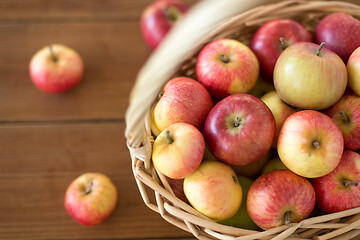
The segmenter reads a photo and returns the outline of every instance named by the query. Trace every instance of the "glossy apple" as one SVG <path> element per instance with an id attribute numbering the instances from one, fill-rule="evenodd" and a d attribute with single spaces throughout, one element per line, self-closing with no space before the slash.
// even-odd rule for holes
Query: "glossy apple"
<path id="1" fill-rule="evenodd" d="M 66 46 L 59 44 L 52 44 L 39 50 L 32 58 L 29 65 L 29 71 L 32 82 L 40 90 L 47 93 L 61 93 L 69 90 L 79 84 L 83 76 L 84 70 L 84 65 L 81 56 L 74 50 Z"/>
<path id="2" fill-rule="evenodd" d="M 276 148 L 277 146 L 277 142 L 279 133 L 283 124 L 288 117 L 292 114 L 296 112 L 296 110 L 292 107 L 291 107 L 281 100 L 277 93 L 276 94 L 275 90 L 264 95 L 261 99 L 269 108 L 271 111 L 274 117 L 276 125 L 276 131 L 272 147 Z"/>
<path id="3" fill-rule="evenodd" d="M 186 196 L 190 203 L 196 210 L 215 221 L 222 221 L 232 217 L 235 215 L 241 204 L 242 198 L 242 189 L 232 168 L 227 165 L 217 161 L 204 161 L 194 173 L 184 179 L 184 191 Z"/>
<path id="4" fill-rule="evenodd" d="M 360 207 L 360 155 L 354 151 L 345 150 L 338 166 L 330 173 L 322 177 L 318 178 L 312 179 L 312 182 L 316 192 L 317 198 L 317 204 L 322 210 L 326 212 L 331 213 L 342 211 L 353 208 Z"/>
<path id="5" fill-rule="evenodd" d="M 109 217 L 116 205 L 117 201 L 117 189 L 109 178 L 103 174 L 99 173 L 86 173 L 81 175 L 72 182 L 67 189 L 64 203 L 66 210 L 73 219 L 81 224 L 90 226 L 99 224 Z"/>
<path id="6" fill-rule="evenodd" d="M 170 178 L 177 179 L 182 179 L 189 175 L 198 168 L 203 158 L 205 149 L 205 141 L 200 131 L 192 125 L 187 123 L 175 123 L 167 128 L 156 138 L 153 146 L 152 159 L 154 165 L 161 173 Z"/>
<path id="7" fill-rule="evenodd" d="M 259 99 L 251 95 L 245 94 L 236 94 L 227 97 L 214 106 L 206 118 L 204 129 L 204 136 L 208 147 L 211 153 L 219 160 L 231 165 L 246 165 L 255 162 L 266 154 L 270 148 L 275 134 L 275 120 L 269 108 Z"/>
<path id="8" fill-rule="evenodd" d="M 151 115 L 151 129 L 156 136 L 166 128 L 175 123 L 180 122 L 185 122 L 193 125 L 202 131 L 206 117 L 213 106 L 211 96 L 203 86 L 198 82 L 192 79 L 185 77 L 178 77 L 169 81 L 164 87 L 161 94 L 162 95 L 155 105 Z"/>
<path id="9" fill-rule="evenodd" d="M 282 51 L 292 44 L 296 42 L 313 42 L 310 34 L 303 25 L 293 20 L 289 19 L 274 19 L 263 24 L 256 32 L 253 37 L 251 42 L 250 47 L 256 55 L 258 59 L 260 64 L 261 74 L 268 80 L 273 81 L 273 75 L 275 64 Z"/>
<path id="10" fill-rule="evenodd" d="M 283 224 L 296 223 L 308 217 L 311 213 L 315 205 L 316 198 L 314 189 L 309 181 L 304 178 L 297 175 L 288 170 L 276 170 L 261 176 L 254 181 L 249 190 L 247 200 L 247 209 L 250 216 L 255 223 L 262 229 L 267 229 L 283 225 Z"/>
<path id="11" fill-rule="evenodd" d="M 274 83 L 276 91 L 281 99 L 290 105 L 298 108 L 320 110 L 329 107 L 341 98 L 347 86 L 347 70 L 345 65 L 341 58 L 331 51 L 327 49 L 313 43 L 302 42 L 300 43 L 295 43 L 288 47 L 280 56 L 275 66 L 274 75 Z"/>
<path id="12" fill-rule="evenodd" d="M 269 159 L 269 158 L 271 154 L 271 150 L 258 160 L 252 163 L 245 165 L 231 165 L 231 166 L 237 175 L 253 178 L 259 175 L 263 167 Z"/>
<path id="13" fill-rule="evenodd" d="M 279 135 L 278 144 L 278 153 L 281 160 L 285 165 L 285 166 L 298 175 L 309 178 L 314 178 L 323 176 L 334 170 L 340 161 L 344 146 L 344 142 L 342 134 L 339 128 L 333 120 L 325 114 L 312 110 L 305 110 L 293 114 L 285 121 Z"/>
<path id="14" fill-rule="evenodd" d="M 250 217 L 247 211 L 247 200 L 246 202 L 248 192 L 250 187 L 253 182 L 253 181 L 245 177 L 241 176 L 237 176 L 239 182 L 242 188 L 242 196 L 243 200 L 239 209 L 235 215 L 229 219 L 226 220 L 221 222 L 220 223 L 225 225 L 248 229 L 251 230 L 256 230 L 259 228 L 258 227 L 253 221 Z"/>
<path id="15" fill-rule="evenodd" d="M 350 56 L 350 57 L 347 63 L 348 77 L 349 77 L 348 82 L 349 87 L 351 88 L 353 92 L 360 96 L 360 47 L 358 47 Z"/>
<path id="16" fill-rule="evenodd" d="M 183 188 L 184 179 L 173 179 L 165 176 L 170 186 L 176 197 L 183 201 L 183 202 L 188 203 L 188 201 L 185 195 Z"/>
<path id="17" fill-rule="evenodd" d="M 285 170 L 289 170 L 283 163 L 278 156 L 274 158 L 270 159 L 265 165 L 263 168 L 261 173 L 262 175 L 272 171 L 283 169 Z"/>
<path id="18" fill-rule="evenodd" d="M 141 18 L 141 29 L 143 37 L 145 41 L 151 49 L 155 49 L 162 41 L 163 39 L 169 31 L 189 9 L 189 6 L 183 2 L 179 0 L 158 0 L 149 5 L 143 12 Z"/>
<path id="19" fill-rule="evenodd" d="M 326 42 L 326 47 L 337 54 L 342 58 L 345 63 L 347 62 L 349 57 L 355 49 L 360 46 L 360 21 L 348 14 L 339 12 L 338 13 L 334 13 L 327 16 L 320 21 L 316 27 L 315 32 L 315 42 L 319 43 Z"/>
<path id="20" fill-rule="evenodd" d="M 329 108 L 324 111 L 324 113 L 333 119 L 340 129 L 343 135 L 344 139 L 344 145 L 345 149 L 354 150 L 360 149 L 360 97 L 356 95 L 345 95 L 335 104 Z"/>
<path id="21" fill-rule="evenodd" d="M 258 78 L 259 72 L 259 63 L 254 53 L 244 44 L 238 41 L 230 39 L 219 39 L 208 44 L 202 49 L 198 56 L 196 66 L 196 73 L 198 81 L 203 84 L 214 98 L 221 99 L 231 94 L 244 93 L 248 93 L 254 86 Z"/>

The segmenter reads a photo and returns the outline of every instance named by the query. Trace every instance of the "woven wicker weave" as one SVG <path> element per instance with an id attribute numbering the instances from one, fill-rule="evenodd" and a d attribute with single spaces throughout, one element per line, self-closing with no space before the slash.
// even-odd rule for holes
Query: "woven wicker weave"
<path id="1" fill-rule="evenodd" d="M 175 197 L 165 177 L 155 169 L 150 160 L 153 141 L 149 125 L 149 113 L 151 107 L 165 83 L 175 76 L 187 76 L 195 78 L 194 67 L 196 56 L 200 49 L 207 43 L 215 39 L 224 38 L 231 38 L 236 39 L 248 45 L 252 36 L 259 26 L 268 20 L 281 17 L 294 19 L 302 23 L 311 33 L 321 18 L 331 13 L 340 11 L 349 13 L 355 17 L 360 17 L 360 6 L 343 2 L 311 1 L 290 0 L 269 4 L 276 1 L 254 0 L 206 0 L 196 5 L 168 36 L 163 43 L 152 55 L 139 73 L 136 83 L 131 93 L 130 104 L 126 114 L 126 137 L 132 160 L 133 172 L 142 197 L 146 205 L 151 209 L 159 213 L 165 220 L 178 227 L 191 233 L 199 239 L 221 239 L 228 240 L 237 239 L 241 240 L 260 239 L 317 239 L 321 240 L 330 239 L 338 239 L 345 240 L 360 235 L 360 207 L 338 213 L 309 218 L 297 224 L 286 225 L 264 231 L 253 231 L 221 225 L 199 213 L 190 206 Z M 152 203 L 149 199 L 148 194 L 155 194 L 155 199 Z"/>

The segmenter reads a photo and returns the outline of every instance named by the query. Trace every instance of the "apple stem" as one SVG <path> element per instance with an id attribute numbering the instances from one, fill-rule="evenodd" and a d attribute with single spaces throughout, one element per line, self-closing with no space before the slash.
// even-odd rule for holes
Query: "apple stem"
<path id="1" fill-rule="evenodd" d="M 235 118 L 234 125 L 235 127 L 239 127 L 241 125 L 242 121 L 237 115 Z"/>
<path id="2" fill-rule="evenodd" d="M 281 38 L 279 39 L 281 43 L 282 49 L 283 50 L 285 50 L 287 48 L 285 40 L 283 37 L 279 37 Z"/>
<path id="3" fill-rule="evenodd" d="M 344 181 L 343 179 L 343 183 L 345 187 L 348 186 L 352 185 L 356 187 L 358 186 L 358 182 L 353 181 L 345 179 Z"/>
<path id="4" fill-rule="evenodd" d="M 290 225 L 290 211 L 286 211 L 284 215 L 284 222 L 286 225 Z"/>
<path id="5" fill-rule="evenodd" d="M 319 149 L 320 148 L 320 144 L 316 139 L 315 142 L 314 140 L 312 144 L 314 148 Z"/>
<path id="6" fill-rule="evenodd" d="M 52 47 L 50 44 L 48 47 L 53 61 L 56 62 L 57 62 L 58 58 L 56 57 Z"/>
<path id="7" fill-rule="evenodd" d="M 324 42 L 322 42 L 317 50 L 316 55 L 319 56 L 320 56 L 321 51 L 323 47 L 324 47 L 326 43 Z"/>
<path id="8" fill-rule="evenodd" d="M 171 13 L 171 11 L 168 6 L 165 6 L 163 9 L 164 12 L 167 18 L 172 22 L 176 22 L 177 18 Z"/>
<path id="9" fill-rule="evenodd" d="M 170 144 L 172 144 L 174 140 L 172 139 L 170 135 L 170 131 L 168 129 L 166 132 L 167 143 Z"/>
<path id="10" fill-rule="evenodd" d="M 91 181 L 85 191 L 85 194 L 89 194 L 91 192 L 93 184 L 93 182 Z"/>
<path id="11" fill-rule="evenodd" d="M 350 122 L 349 118 L 348 117 L 343 111 L 344 110 L 340 110 L 339 113 L 342 119 L 345 124 L 349 124 Z"/>
<path id="12" fill-rule="evenodd" d="M 222 55 L 221 53 L 220 58 L 224 63 L 229 63 L 230 62 L 229 58 L 227 58 L 223 53 Z"/>

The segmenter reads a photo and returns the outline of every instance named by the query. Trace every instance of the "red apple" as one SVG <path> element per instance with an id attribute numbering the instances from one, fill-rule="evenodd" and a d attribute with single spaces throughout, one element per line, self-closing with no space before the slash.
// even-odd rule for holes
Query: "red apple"
<path id="1" fill-rule="evenodd" d="M 141 19 L 141 28 L 144 39 L 148 45 L 151 49 L 155 49 L 161 42 L 168 32 L 189 9 L 188 5 L 179 0 L 158 0 L 147 7 L 142 14 Z"/>
<path id="2" fill-rule="evenodd" d="M 153 147 L 152 160 L 156 168 L 163 174 L 168 177 L 175 179 L 182 179 L 189 175 L 198 168 L 203 158 L 205 149 L 205 141 L 200 131 L 192 125 L 187 123 L 176 123 L 163 130 L 155 140 Z"/>
<path id="3" fill-rule="evenodd" d="M 240 207 L 242 200 L 242 189 L 235 173 L 230 166 L 217 161 L 204 161 L 199 167 L 199 168 L 184 180 L 184 192 L 191 205 L 199 212 L 216 221 L 222 221 L 234 216 Z"/>
<path id="4" fill-rule="evenodd" d="M 203 48 L 199 54 L 196 65 L 196 74 L 199 82 L 203 84 L 214 98 L 221 99 L 231 94 L 244 93 L 248 93 L 254 86 L 257 80 L 259 73 L 259 63 L 254 53 L 245 45 L 238 41 L 230 39 L 220 39 L 210 43 Z"/>
<path id="5" fill-rule="evenodd" d="M 276 91 L 281 99 L 290 105 L 298 108 L 320 110 L 329 107 L 337 102 L 341 97 L 345 91 L 347 84 L 347 70 L 343 61 L 335 53 L 323 47 L 324 43 L 319 46 L 313 43 L 302 42 L 293 44 L 286 49 L 280 56 L 275 66 L 274 75 L 274 83 Z"/>
<path id="6" fill-rule="evenodd" d="M 186 77 L 179 77 L 171 80 L 165 85 L 161 94 L 162 95 L 154 107 L 151 117 L 151 127 L 154 134 L 157 135 L 166 128 L 175 123 L 180 122 L 185 122 L 193 125 L 202 131 L 207 114 L 213 106 L 211 96 L 203 86 L 198 82 Z"/>
<path id="7" fill-rule="evenodd" d="M 67 211 L 74 220 L 84 225 L 90 226 L 99 224 L 109 217 L 116 205 L 117 201 L 117 189 L 108 177 L 100 173 L 86 173 L 81 175 L 72 182 L 67 189 L 65 196 L 65 200 L 64 204 Z"/>
<path id="8" fill-rule="evenodd" d="M 37 88 L 47 93 L 61 93 L 69 90 L 76 86 L 79 83 L 83 76 L 84 70 L 84 65 L 81 56 L 74 50 L 66 46 L 58 44 L 52 44 L 41 49 L 37 52 L 35 54 L 32 58 L 29 65 L 29 70 L 32 81 Z"/>
<path id="9" fill-rule="evenodd" d="M 360 149 L 360 97 L 356 95 L 345 95 L 334 105 L 324 111 L 324 113 L 333 119 L 340 129 L 343 135 L 344 139 L 344 145 L 345 149 L 354 150 Z"/>
<path id="10" fill-rule="evenodd" d="M 353 92 L 360 96 L 360 47 L 358 47 L 351 55 L 347 63 L 348 77 L 349 75 L 348 84 L 350 88 L 351 88 Z"/>
<path id="11" fill-rule="evenodd" d="M 270 148 L 275 134 L 275 120 L 269 108 L 259 99 L 251 95 L 245 94 L 236 94 L 227 97 L 214 106 L 206 119 L 204 130 L 204 135 L 208 148 L 217 159 L 231 165 L 246 165 L 256 161 L 266 154 Z"/>
<path id="12" fill-rule="evenodd" d="M 326 47 L 337 54 L 346 62 L 354 50 L 360 46 L 360 21 L 348 14 L 339 12 L 338 13 L 334 13 L 327 16 L 320 21 L 316 27 L 315 32 L 315 42 L 319 43 L 326 42 Z"/>
<path id="13" fill-rule="evenodd" d="M 263 229 L 267 229 L 283 225 L 283 224 L 296 223 L 308 217 L 311 213 L 315 205 L 316 198 L 314 189 L 309 181 L 304 178 L 297 175 L 288 170 L 276 170 L 258 177 L 250 187 L 247 198 L 247 209 L 250 216 L 257 225 Z"/>
<path id="14" fill-rule="evenodd" d="M 185 195 L 183 188 L 184 179 L 174 179 L 167 177 L 166 178 L 170 186 L 176 197 L 183 201 L 183 202 L 188 203 L 188 201 Z"/>
<path id="15" fill-rule="evenodd" d="M 316 192 L 317 198 L 317 204 L 322 210 L 326 212 L 331 213 L 342 211 L 353 208 L 360 207 L 360 155 L 354 151 L 345 150 L 343 154 L 340 163 L 331 173 L 319 178 L 311 179 Z"/>
<path id="16" fill-rule="evenodd" d="M 278 134 L 279 135 L 281 128 L 286 119 L 292 114 L 296 112 L 296 110 L 288 105 L 284 102 L 283 102 L 275 91 L 274 91 L 267 93 L 263 96 L 261 98 L 262 101 L 268 106 L 272 113 L 275 119 L 276 125 L 276 131 L 272 147 L 275 148 L 277 147 Z"/>
<path id="17" fill-rule="evenodd" d="M 278 144 L 278 153 L 281 160 L 285 165 L 285 166 L 298 175 L 309 178 L 314 178 L 323 176 L 334 170 L 340 161 L 344 146 L 344 142 L 342 134 L 339 128 L 333 120 L 325 114 L 312 110 L 305 110 L 293 114 L 285 121 L 279 135 Z"/>
<path id="18" fill-rule="evenodd" d="M 290 45 L 296 42 L 311 42 L 312 40 L 311 36 L 304 26 L 297 22 L 293 20 L 289 19 L 275 19 L 265 23 L 257 30 L 252 39 L 250 47 L 256 55 L 260 63 L 260 70 L 265 79 L 273 81 L 273 75 L 275 64 L 282 51 L 286 49 Z"/>

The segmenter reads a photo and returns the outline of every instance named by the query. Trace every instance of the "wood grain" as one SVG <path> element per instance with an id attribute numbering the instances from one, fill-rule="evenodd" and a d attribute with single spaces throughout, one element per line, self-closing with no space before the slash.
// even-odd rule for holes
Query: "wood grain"
<path id="1" fill-rule="evenodd" d="M 96 119 L 122 119 L 128 104 L 128 95 L 136 77 L 137 72 L 145 61 L 150 52 L 141 37 L 138 23 L 114 23 L 53 23 L 49 24 L 33 23 L 4 23 L 0 24 L 0 34 L 1 38 L 0 51 L 0 121 L 37 121 L 60 120 Z M 68 93 L 58 95 L 48 95 L 35 88 L 30 79 L 28 71 L 28 65 L 33 54 L 42 47 L 52 43 L 61 43 L 76 49 L 83 58 L 85 65 L 85 74 L 81 84 Z"/>
<path id="2" fill-rule="evenodd" d="M 98 21 L 138 21 L 144 8 L 154 1 L 146 0 L 66 0 L 25 0 L 2 0 L 0 3 L 0 21 L 7 20 L 19 21 L 26 20 L 34 20 L 39 21 L 43 20 L 50 21 L 54 21 L 58 20 L 65 21 L 77 20 Z M 194 0 L 181 0 L 190 5 L 198 1 Z"/>
<path id="3" fill-rule="evenodd" d="M 0 239 L 111 239 L 136 238 L 190 237 L 191 235 L 174 227 L 165 221 L 157 214 L 148 209 L 142 201 L 131 171 L 131 163 L 123 135 L 124 129 L 124 123 L 115 121 L 106 123 L 86 123 L 40 124 L 8 124 L 0 127 L 0 223 Z M 104 223 L 94 227 L 86 227 L 76 223 L 69 217 L 63 206 L 64 192 L 73 179 L 83 173 L 92 171 L 104 173 L 112 179 L 118 190 L 119 198 L 116 210 Z"/>

